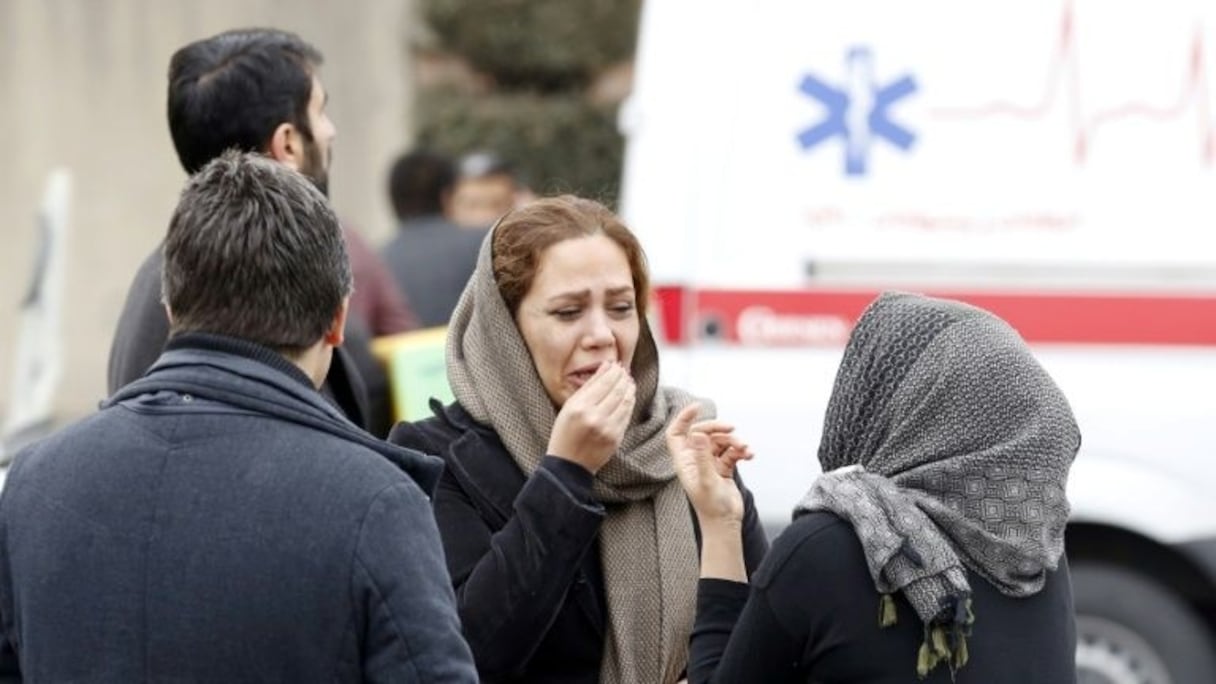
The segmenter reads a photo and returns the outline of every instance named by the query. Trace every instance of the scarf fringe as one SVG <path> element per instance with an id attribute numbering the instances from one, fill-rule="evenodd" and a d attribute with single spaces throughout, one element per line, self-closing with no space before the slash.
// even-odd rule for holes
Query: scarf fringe
<path id="1" fill-rule="evenodd" d="M 891 594 L 883 593 L 880 600 L 879 617 L 879 622 L 880 628 L 886 628 L 895 625 L 897 621 L 897 616 L 896 605 Z"/>
<path id="2" fill-rule="evenodd" d="M 957 671 L 968 663 L 969 657 L 968 640 L 975 619 L 970 598 L 954 600 L 953 614 L 947 623 L 935 621 L 924 626 L 924 639 L 919 649 L 917 659 L 917 673 L 919 678 L 923 679 L 940 664 L 944 663 L 949 667 L 952 682 Z"/>

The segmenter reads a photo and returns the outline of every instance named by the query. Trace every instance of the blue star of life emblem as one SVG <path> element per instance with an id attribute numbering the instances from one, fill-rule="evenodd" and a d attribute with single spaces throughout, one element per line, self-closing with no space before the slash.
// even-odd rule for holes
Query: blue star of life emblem
<path id="1" fill-rule="evenodd" d="M 808 150 L 833 137 L 841 137 L 845 147 L 845 174 L 852 176 L 866 175 L 869 149 L 873 141 L 880 138 L 902 150 L 909 150 L 916 138 L 915 133 L 889 119 L 889 108 L 898 101 L 916 92 L 917 84 L 912 76 L 906 75 L 884 86 L 879 86 L 874 80 L 872 55 L 868 48 L 854 47 L 847 52 L 848 80 L 843 89 L 833 86 L 810 74 L 805 75 L 799 87 L 802 93 L 821 102 L 827 109 L 826 117 L 819 123 L 800 132 L 797 137 L 801 148 Z"/>

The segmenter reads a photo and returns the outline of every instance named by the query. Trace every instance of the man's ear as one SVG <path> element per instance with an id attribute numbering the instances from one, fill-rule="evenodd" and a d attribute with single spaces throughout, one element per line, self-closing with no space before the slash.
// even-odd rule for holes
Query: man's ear
<path id="1" fill-rule="evenodd" d="M 343 344 L 344 340 L 344 332 L 349 306 L 349 296 L 343 298 L 338 310 L 335 314 L 334 318 L 323 337 L 325 344 L 332 347 L 337 347 Z"/>
<path id="2" fill-rule="evenodd" d="M 304 157 L 304 141 L 299 130 L 292 123 L 284 122 L 277 127 L 271 137 L 268 147 L 267 152 L 270 157 L 298 171 L 302 168 Z"/>

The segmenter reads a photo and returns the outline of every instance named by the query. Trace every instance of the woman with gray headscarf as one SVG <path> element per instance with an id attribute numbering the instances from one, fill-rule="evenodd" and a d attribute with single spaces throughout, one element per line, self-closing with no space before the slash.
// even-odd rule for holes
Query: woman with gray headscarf
<path id="1" fill-rule="evenodd" d="M 996 316 L 966 304 L 907 294 L 885 294 L 873 302 L 860 318 L 846 347 L 827 410 L 819 457 L 823 472 L 795 509 L 793 519 L 747 587 L 739 549 L 740 498 L 732 481 L 733 459 L 716 457 L 704 437 L 688 430 L 697 409 L 683 410 L 667 433 L 678 474 L 695 507 L 706 542 L 689 666 L 691 682 L 903 682 L 1050 683 L 1075 681 L 1075 637 L 1070 584 L 1063 549 L 1068 507 L 1064 492 L 1068 471 L 1081 442 L 1068 402 L 1014 330 Z"/>
<path id="2" fill-rule="evenodd" d="M 476 268 L 448 325 L 446 367 L 456 404 L 435 407 L 435 417 L 396 426 L 390 441 L 443 457 L 447 465 L 433 502 L 464 630 L 483 682 L 671 684 L 683 676 L 698 584 L 697 531 L 690 505 L 674 472 L 664 433 L 679 410 L 695 400 L 687 392 L 659 385 L 658 353 L 645 318 L 650 282 L 641 245 L 613 213 L 595 201 L 567 196 L 538 200 L 504 215 L 483 243 Z M 748 494 L 740 516 L 748 567 L 756 567 L 768 546 Z M 709 419 L 690 428 L 733 457 L 748 457 L 747 449 L 722 422 Z"/>

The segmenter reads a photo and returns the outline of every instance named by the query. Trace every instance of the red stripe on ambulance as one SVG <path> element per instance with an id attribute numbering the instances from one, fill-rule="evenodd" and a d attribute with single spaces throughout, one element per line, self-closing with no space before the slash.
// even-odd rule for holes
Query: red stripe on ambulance
<path id="1" fill-rule="evenodd" d="M 1055 343 L 1141 345 L 1216 345 L 1216 293 L 1203 295 L 1051 292 L 942 291 L 923 292 L 929 295 L 961 300 L 988 310 L 1008 321 L 1030 343 Z M 723 343 L 744 346 L 834 346 L 843 344 L 864 307 L 878 294 L 878 290 L 815 289 L 797 290 L 749 290 L 695 289 L 676 286 L 656 286 L 655 299 L 658 309 L 654 320 L 661 336 L 668 344 Z"/>

